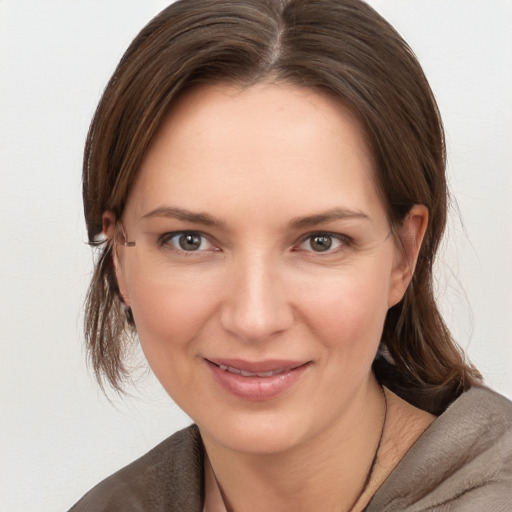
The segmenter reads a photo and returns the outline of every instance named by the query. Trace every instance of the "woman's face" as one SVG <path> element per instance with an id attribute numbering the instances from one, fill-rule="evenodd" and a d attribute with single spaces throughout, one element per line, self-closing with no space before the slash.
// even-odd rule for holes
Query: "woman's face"
<path id="1" fill-rule="evenodd" d="M 188 93 L 173 108 L 146 156 L 131 193 L 122 220 L 127 241 L 135 241 L 135 247 L 116 247 L 116 267 L 121 293 L 131 307 L 142 347 L 151 368 L 170 395 L 199 426 L 204 436 L 238 451 L 274 452 L 291 448 L 338 424 L 352 407 L 359 407 L 370 380 L 372 362 L 378 347 L 386 311 L 401 298 L 409 278 L 394 240 L 373 179 L 373 163 L 358 122 L 333 100 L 316 92 L 287 85 L 261 84 L 244 89 L 227 86 L 207 86 Z"/>

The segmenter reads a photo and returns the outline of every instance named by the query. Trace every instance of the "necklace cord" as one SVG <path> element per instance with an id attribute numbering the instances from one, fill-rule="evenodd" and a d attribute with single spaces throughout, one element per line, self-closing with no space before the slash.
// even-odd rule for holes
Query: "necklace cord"
<path id="1" fill-rule="evenodd" d="M 385 428 L 387 422 L 388 404 L 387 396 L 384 387 L 379 383 L 380 388 L 382 392 L 384 400 L 384 412 L 382 425 L 377 446 L 375 452 L 364 482 L 354 501 L 350 507 L 349 506 L 348 512 L 352 512 L 354 508 L 357 504 L 369 486 L 378 457 L 380 449 L 384 434 Z"/>
<path id="2" fill-rule="evenodd" d="M 384 434 L 385 428 L 387 422 L 388 404 L 387 396 L 384 387 L 379 383 L 380 388 L 384 399 L 384 409 L 383 420 L 378 442 L 378 443 L 364 482 L 354 501 L 348 510 L 348 512 L 352 512 L 355 507 L 369 486 L 378 457 Z M 225 497 L 219 485 L 214 471 L 208 457 L 208 462 L 209 468 L 219 491 L 223 502 L 226 503 Z M 225 511 L 228 511 L 227 506 Z"/>

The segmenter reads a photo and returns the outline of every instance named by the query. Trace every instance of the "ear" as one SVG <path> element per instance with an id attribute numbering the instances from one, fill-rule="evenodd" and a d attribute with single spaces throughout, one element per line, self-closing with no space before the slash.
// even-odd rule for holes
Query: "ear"
<path id="1" fill-rule="evenodd" d="M 112 258 L 117 282 L 122 301 L 122 302 L 130 307 L 129 296 L 127 292 L 126 281 L 122 268 L 122 255 L 119 254 L 118 247 L 115 242 L 117 221 L 115 214 L 111 211 L 105 211 L 102 217 L 102 232 L 105 237 L 112 245 Z"/>
<path id="2" fill-rule="evenodd" d="M 421 247 L 428 223 L 428 208 L 424 205 L 414 205 L 410 210 L 396 234 L 398 238 L 396 251 L 397 255 L 395 265 L 392 272 L 388 301 L 388 307 L 392 307 L 401 300 L 413 276 L 419 253 Z"/>
<path id="3" fill-rule="evenodd" d="M 113 240 L 115 234 L 116 222 L 116 218 L 115 214 L 111 211 L 107 211 L 103 213 L 102 220 L 102 233 L 104 237 L 108 240 Z"/>

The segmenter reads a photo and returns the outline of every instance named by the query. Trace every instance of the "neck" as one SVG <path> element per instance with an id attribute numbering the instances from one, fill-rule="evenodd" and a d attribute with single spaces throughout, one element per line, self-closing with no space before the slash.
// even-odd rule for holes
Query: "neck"
<path id="1" fill-rule="evenodd" d="M 211 465 L 229 512 L 256 512 L 272 510 L 277 512 L 293 510 L 298 512 L 316 510 L 351 512 L 362 509 L 367 502 L 374 462 L 380 444 L 385 414 L 385 402 L 381 388 L 372 376 L 359 392 L 342 417 L 319 434 L 303 443 L 285 451 L 271 454 L 245 453 L 236 452 L 217 443 L 202 432 L 205 445 Z"/>

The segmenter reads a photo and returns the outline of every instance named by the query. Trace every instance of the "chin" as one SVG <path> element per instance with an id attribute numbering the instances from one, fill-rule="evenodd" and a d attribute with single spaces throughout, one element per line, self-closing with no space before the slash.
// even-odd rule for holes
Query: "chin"
<path id="1" fill-rule="evenodd" d="M 198 423 L 200 431 L 207 445 L 209 441 L 239 453 L 258 455 L 266 455 L 284 453 L 304 443 L 310 435 L 310 426 L 302 425 L 300 420 L 281 413 L 267 413 L 261 414 L 249 415 L 239 414 L 230 421 L 225 416 L 219 415 L 223 420 L 221 423 L 210 425 Z"/>

